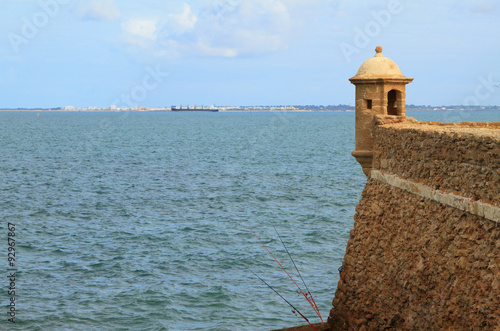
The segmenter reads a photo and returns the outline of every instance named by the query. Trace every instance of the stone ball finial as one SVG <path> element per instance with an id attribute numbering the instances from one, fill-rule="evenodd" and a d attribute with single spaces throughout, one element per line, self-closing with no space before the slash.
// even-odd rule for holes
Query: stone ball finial
<path id="1" fill-rule="evenodd" d="M 378 53 L 382 53 L 383 49 L 382 46 L 377 46 L 375 50 L 377 54 Z"/>

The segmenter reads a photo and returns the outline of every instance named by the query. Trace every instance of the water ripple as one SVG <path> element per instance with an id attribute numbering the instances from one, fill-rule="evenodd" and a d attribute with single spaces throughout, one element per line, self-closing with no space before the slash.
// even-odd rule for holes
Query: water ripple
<path id="1" fill-rule="evenodd" d="M 0 219 L 17 224 L 19 259 L 19 329 L 30 330 L 64 329 L 91 330 L 137 329 L 152 330 L 243 330 L 270 329 L 302 323 L 276 295 L 262 284 L 249 270 L 253 270 L 274 285 L 315 322 L 314 314 L 295 293 L 291 283 L 242 222 L 248 222 L 287 268 L 292 268 L 270 222 L 275 224 L 297 262 L 325 318 L 330 308 L 339 273 L 332 273 L 341 262 L 353 216 L 365 179 L 350 153 L 354 144 L 354 115 L 347 113 L 274 114 L 194 114 L 183 116 L 167 113 L 44 113 L 37 117 L 30 113 L 1 113 L 1 123 L 0 139 L 19 142 L 2 144 L 0 168 Z"/>

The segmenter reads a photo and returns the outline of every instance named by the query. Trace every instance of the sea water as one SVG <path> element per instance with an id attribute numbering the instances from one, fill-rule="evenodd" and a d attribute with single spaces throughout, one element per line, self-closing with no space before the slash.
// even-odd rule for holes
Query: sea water
<path id="1" fill-rule="evenodd" d="M 166 112 L 94 113 L 72 112 L 1 112 L 0 117 L 0 211 L 4 269 L 0 329 L 46 330 L 263 330 L 305 324 L 304 320 L 292 313 L 290 306 L 257 278 L 254 271 L 313 322 L 321 321 L 292 283 L 245 224 L 251 228 L 276 256 L 298 283 L 302 284 L 274 228 L 278 231 L 295 261 L 325 320 L 330 310 L 354 214 L 366 179 L 351 153 L 354 148 L 354 112 L 269 113 L 170 113 Z M 408 112 L 410 116 L 423 120 L 452 121 L 500 121 L 500 112 Z M 15 226 L 15 295 L 8 294 L 9 282 L 8 247 L 9 223 Z M 15 300 L 15 325 L 8 321 L 12 296 Z"/>

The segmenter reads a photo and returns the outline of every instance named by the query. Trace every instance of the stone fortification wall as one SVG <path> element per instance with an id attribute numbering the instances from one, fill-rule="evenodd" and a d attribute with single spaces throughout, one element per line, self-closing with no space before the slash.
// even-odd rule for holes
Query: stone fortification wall
<path id="1" fill-rule="evenodd" d="M 478 200 L 495 205 L 500 207 L 500 123 L 473 123 L 447 124 L 432 122 L 422 122 L 416 123 L 409 122 L 400 124 L 382 125 L 376 128 L 376 151 L 374 157 L 373 167 L 385 173 L 390 173 L 409 180 L 420 183 L 435 189 L 456 194 L 474 200 Z"/>
<path id="2" fill-rule="evenodd" d="M 334 330 L 380 330 L 386 328 L 413 330 L 451 329 L 456 330 L 482 329 L 491 330 L 500 329 L 500 200 L 500 123 L 447 125 L 437 123 L 406 122 L 402 123 L 379 125 L 376 129 L 373 169 L 356 211 L 354 228 L 350 235 L 340 279 L 328 322 Z"/>

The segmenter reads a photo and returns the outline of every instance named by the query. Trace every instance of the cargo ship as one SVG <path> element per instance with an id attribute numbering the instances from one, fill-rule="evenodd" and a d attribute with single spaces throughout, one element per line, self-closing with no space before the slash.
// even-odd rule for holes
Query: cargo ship
<path id="1" fill-rule="evenodd" d="M 180 107 L 174 106 L 171 107 L 171 111 L 174 112 L 218 112 L 219 110 L 218 108 L 213 105 L 209 107 L 203 107 L 205 106 L 198 107 L 196 106 L 192 107 L 188 106 L 184 107 L 181 105 Z"/>

